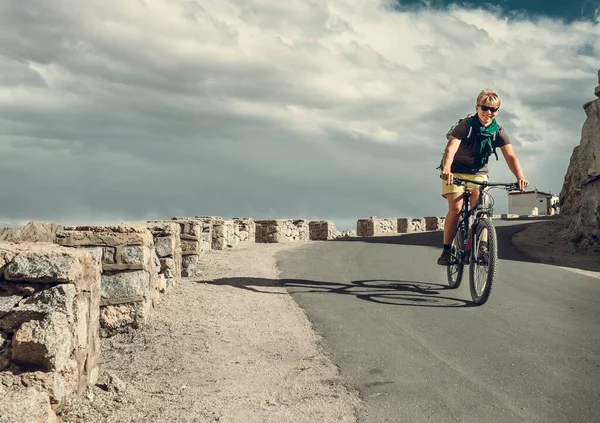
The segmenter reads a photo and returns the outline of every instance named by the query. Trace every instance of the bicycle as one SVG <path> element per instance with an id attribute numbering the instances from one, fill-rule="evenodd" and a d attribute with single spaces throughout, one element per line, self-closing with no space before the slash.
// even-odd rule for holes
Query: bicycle
<path id="1" fill-rule="evenodd" d="M 471 192 L 466 189 L 463 195 L 463 203 L 456 232 L 451 245 L 450 263 L 447 267 L 447 275 L 450 288 L 457 288 L 461 283 L 465 264 L 469 264 L 469 283 L 472 300 L 477 305 L 482 305 L 487 301 L 492 289 L 497 268 L 498 254 L 497 238 L 495 228 L 492 221 L 494 200 L 489 193 L 489 188 L 501 188 L 509 191 L 518 189 L 518 185 L 514 183 L 496 183 L 469 181 L 454 177 L 454 185 L 463 186 L 467 183 L 479 185 L 480 195 L 476 204 L 473 208 L 469 207 Z M 487 245 L 481 241 L 487 241 Z"/>

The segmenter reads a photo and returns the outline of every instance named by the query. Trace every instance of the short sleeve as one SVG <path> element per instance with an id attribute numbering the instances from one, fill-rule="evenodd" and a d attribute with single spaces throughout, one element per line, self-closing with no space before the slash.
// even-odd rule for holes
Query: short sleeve
<path id="1" fill-rule="evenodd" d="M 510 139 L 507 133 L 505 132 L 503 127 L 500 127 L 496 141 L 496 146 L 498 147 L 502 147 L 511 143 Z"/>
<path id="2" fill-rule="evenodd" d="M 467 135 L 467 125 L 465 120 L 454 127 L 450 134 L 450 136 L 454 137 L 458 139 L 463 140 Z"/>

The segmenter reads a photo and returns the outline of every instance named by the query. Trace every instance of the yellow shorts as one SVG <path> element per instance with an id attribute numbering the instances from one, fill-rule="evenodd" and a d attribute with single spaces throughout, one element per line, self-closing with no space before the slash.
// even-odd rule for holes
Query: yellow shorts
<path id="1" fill-rule="evenodd" d="M 479 188 L 479 186 L 475 184 L 471 184 L 467 183 L 466 186 L 448 185 L 446 180 L 442 180 L 442 191 L 441 195 L 445 198 L 447 194 L 454 193 L 463 193 L 466 189 L 470 190 Z M 469 174 L 453 173 L 454 176 L 465 180 L 481 182 L 488 181 L 488 175 L 477 175 Z"/>

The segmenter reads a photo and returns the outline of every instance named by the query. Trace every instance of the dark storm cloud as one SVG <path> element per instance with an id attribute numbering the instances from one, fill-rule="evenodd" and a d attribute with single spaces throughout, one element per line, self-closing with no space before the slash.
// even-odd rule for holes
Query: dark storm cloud
<path id="1" fill-rule="evenodd" d="M 332 219 L 346 224 L 371 215 L 417 217 L 444 213 L 436 170 L 449 126 L 473 109 L 477 92 L 486 87 L 498 88 L 504 100 L 500 120 L 510 134 L 528 176 L 541 189 L 560 189 L 572 147 L 577 144 L 584 117 L 580 106 L 592 96 L 600 48 L 597 24 L 569 25 L 557 22 L 510 24 L 490 12 L 467 10 L 411 12 L 410 16 L 387 9 L 379 1 L 357 2 L 339 0 L 274 2 L 254 1 L 61 1 L 51 2 L 28 0 L 0 4 L 0 191 L 5 199 L 0 217 L 3 222 L 33 219 L 86 223 L 164 218 L 174 215 L 206 215 Z M 498 179 L 511 177 L 502 161 L 492 165 Z"/>

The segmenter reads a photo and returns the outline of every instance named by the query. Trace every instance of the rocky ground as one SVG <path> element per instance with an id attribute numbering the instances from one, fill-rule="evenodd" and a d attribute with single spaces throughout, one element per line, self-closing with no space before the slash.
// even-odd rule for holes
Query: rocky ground
<path id="1" fill-rule="evenodd" d="M 210 251 L 203 263 L 203 277 L 187 278 L 161 300 L 145 329 L 103 340 L 100 382 L 90 389 L 88 395 L 71 407 L 62 417 L 65 422 L 310 422 L 355 422 L 355 408 L 361 405 L 357 395 L 346 388 L 337 368 L 319 347 L 319 341 L 304 313 L 282 287 L 249 286 L 235 283 L 245 277 L 277 279 L 275 253 L 300 246 L 277 244 L 255 244 L 247 243 L 228 251 Z M 227 278 L 227 284 L 212 283 Z"/>
<path id="2" fill-rule="evenodd" d="M 204 261 L 202 278 L 186 279 L 162 299 L 145 330 L 119 335 L 103 341 L 103 362 L 99 383 L 61 416 L 65 422 L 342 422 L 356 422 L 355 415 L 362 403 L 356 393 L 347 388 L 337 368 L 319 346 L 319 341 L 304 313 L 282 287 L 249 286 L 242 282 L 244 277 L 277 279 L 275 253 L 303 246 L 248 243 L 229 251 L 211 251 Z M 561 240 L 560 233 L 563 225 L 559 219 L 532 223 L 512 239 L 517 247 L 543 262 L 589 272 L 600 272 L 599 251 L 592 249 L 578 252 L 576 246 Z M 228 283 L 217 283 L 225 278 Z M 597 277 L 600 273 L 588 273 Z"/>
<path id="3" fill-rule="evenodd" d="M 524 231 L 517 233 L 512 239 L 513 244 L 519 249 L 542 263 L 564 267 L 577 271 L 590 272 L 600 272 L 600 245 L 591 245 L 565 235 L 565 231 L 567 227 L 567 222 L 559 217 L 548 220 L 543 220 L 529 224 Z"/>

